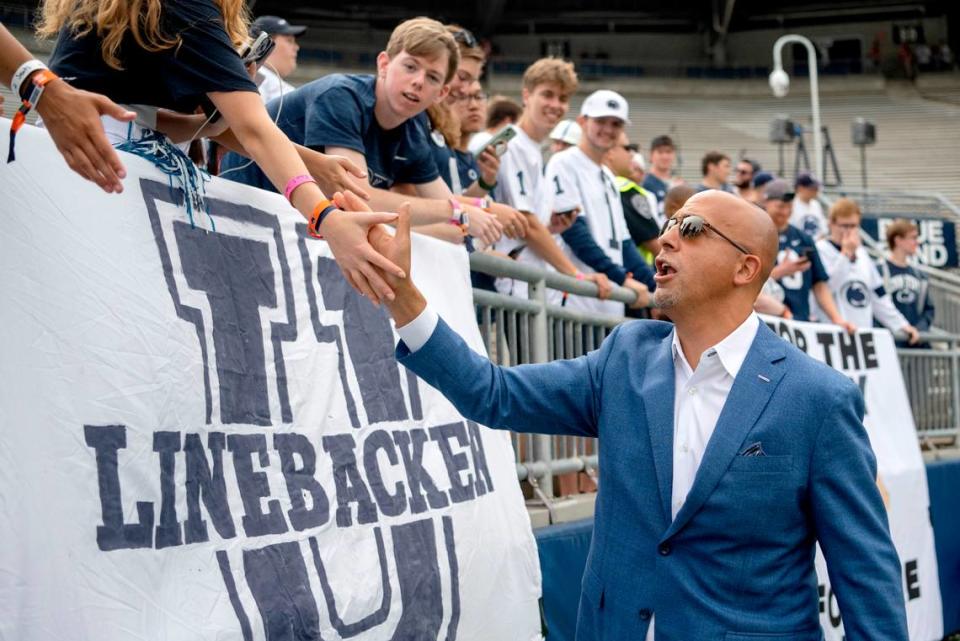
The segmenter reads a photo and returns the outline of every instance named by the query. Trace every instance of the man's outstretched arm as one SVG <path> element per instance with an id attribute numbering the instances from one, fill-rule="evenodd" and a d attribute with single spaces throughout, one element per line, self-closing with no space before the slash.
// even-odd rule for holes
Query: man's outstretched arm
<path id="1" fill-rule="evenodd" d="M 402 341 L 397 349 L 398 361 L 445 395 L 465 417 L 489 426 L 527 432 L 596 436 L 598 419 L 597 391 L 606 349 L 578 359 L 543 364 L 501 368 L 474 352 L 431 308 L 410 278 L 396 279 L 384 274 L 395 288 L 396 298 L 385 305 L 395 320 Z M 370 242 L 380 253 L 410 268 L 410 224 L 407 209 L 402 206 L 395 236 L 382 228 L 371 231 Z M 343 204 L 352 207 L 362 207 L 363 203 L 357 199 Z"/>

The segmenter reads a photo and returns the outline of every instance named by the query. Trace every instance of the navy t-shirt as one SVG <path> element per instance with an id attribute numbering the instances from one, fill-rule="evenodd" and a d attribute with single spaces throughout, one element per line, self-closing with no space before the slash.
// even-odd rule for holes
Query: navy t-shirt
<path id="1" fill-rule="evenodd" d="M 928 331 L 934 318 L 934 306 L 928 294 L 928 285 L 926 276 L 911 266 L 901 267 L 887 260 L 886 269 L 881 271 L 885 278 L 885 287 L 894 304 L 909 323 L 921 331 Z"/>
<path id="2" fill-rule="evenodd" d="M 651 173 L 646 173 L 643 180 L 642 187 L 656 196 L 658 203 L 662 203 L 669 189 L 669 185 Z"/>
<path id="3" fill-rule="evenodd" d="M 268 113 L 291 141 L 321 152 L 330 147 L 341 147 L 359 152 L 365 156 L 369 183 L 374 187 L 387 189 L 398 179 L 398 171 L 403 170 L 403 182 L 418 184 L 431 182 L 439 176 L 422 129 L 410 119 L 391 130 L 382 129 L 374 116 L 376 76 L 371 75 L 349 74 L 332 74 L 306 84 L 267 104 Z M 246 164 L 250 161 L 235 153 L 227 153 L 221 165 L 221 175 L 228 179 L 269 190 L 275 190 L 263 172 L 253 163 L 237 171 L 228 171 Z"/>
<path id="4" fill-rule="evenodd" d="M 479 175 L 476 162 L 473 154 L 456 150 L 449 146 L 441 132 L 433 129 L 428 114 L 424 112 L 412 119 L 420 131 L 423 138 L 427 140 L 435 166 L 441 178 L 454 194 L 460 194 L 474 183 Z M 396 182 L 401 183 L 415 182 L 407 177 L 418 172 L 415 163 L 416 159 L 408 159 L 399 163 L 396 173 Z"/>
<path id="5" fill-rule="evenodd" d="M 817 251 L 813 239 L 796 227 L 789 225 L 779 235 L 779 250 L 777 258 L 777 264 L 790 260 L 795 260 L 806 254 L 809 255 L 812 264 L 810 269 L 781 278 L 777 281 L 783 288 L 785 297 L 784 302 L 797 320 L 810 320 L 811 316 L 809 301 L 811 291 L 814 284 L 823 281 L 827 281 L 829 277 Z"/>
<path id="6" fill-rule="evenodd" d="M 124 36 L 118 54 L 122 69 L 113 69 L 102 59 L 101 40 L 94 30 L 81 37 L 74 37 L 66 28 L 61 30 L 49 62 L 50 68 L 61 77 L 73 79 L 69 83 L 78 88 L 103 94 L 118 103 L 148 105 L 191 114 L 201 105 L 212 114 L 212 105 L 206 97 L 207 92 L 257 91 L 257 87 L 249 77 L 238 54 L 225 31 L 222 14 L 214 0 L 164 0 L 161 15 L 161 32 L 169 37 L 179 36 L 180 42 L 172 47 L 151 53 L 139 46 L 129 31 Z"/>

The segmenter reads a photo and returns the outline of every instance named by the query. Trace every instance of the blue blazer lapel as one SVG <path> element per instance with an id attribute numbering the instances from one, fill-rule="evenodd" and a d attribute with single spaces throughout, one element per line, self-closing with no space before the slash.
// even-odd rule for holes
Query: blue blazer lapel
<path id="1" fill-rule="evenodd" d="M 673 444 L 674 418 L 675 375 L 672 348 L 672 331 L 651 353 L 646 364 L 641 391 L 641 395 L 646 413 L 647 425 L 664 516 L 668 524 L 671 519 Z"/>
<path id="2" fill-rule="evenodd" d="M 682 528 L 699 509 L 716 487 L 721 477 L 737 454 L 747 435 L 759 418 L 784 374 L 783 368 L 773 365 L 786 357 L 786 343 L 761 322 L 757 335 L 735 380 L 706 449 L 692 487 L 675 519 L 663 538 L 667 539 Z"/>

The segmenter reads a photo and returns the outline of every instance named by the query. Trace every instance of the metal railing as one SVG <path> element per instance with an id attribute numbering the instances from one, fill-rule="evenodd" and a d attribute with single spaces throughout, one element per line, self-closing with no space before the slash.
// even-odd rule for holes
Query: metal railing
<path id="1" fill-rule="evenodd" d="M 922 442 L 932 445 L 941 444 L 956 445 L 960 434 L 960 335 L 932 332 L 921 334 L 921 343 L 925 348 L 901 348 L 897 350 L 906 390 L 918 436 Z"/>
<path id="2" fill-rule="evenodd" d="M 475 252 L 470 259 L 472 269 L 496 277 L 509 278 L 529 284 L 527 299 L 477 289 L 473 290 L 480 332 L 492 362 L 506 366 L 578 357 L 598 347 L 611 330 L 627 318 L 585 313 L 547 302 L 559 291 L 596 298 L 597 290 L 593 284 L 517 262 Z M 933 332 L 920 335 L 925 347 L 897 349 L 919 439 L 933 444 L 956 443 L 960 431 L 960 333 Z M 595 438 L 512 433 L 518 479 L 527 481 L 547 506 L 555 495 L 553 476 L 582 471 L 596 479 L 597 453 Z M 620 287 L 614 289 L 611 299 L 626 303 L 634 302 L 635 293 Z M 949 274 L 951 287 L 960 301 L 960 278 Z M 959 304 L 954 311 L 943 311 L 955 315 L 960 325 L 960 308 Z"/>
<path id="3" fill-rule="evenodd" d="M 940 193 L 932 192 L 886 191 L 866 190 L 843 186 L 824 189 L 824 200 L 829 201 L 835 198 L 848 197 L 857 201 L 864 216 L 875 217 L 920 219 L 927 218 L 947 218 L 960 223 L 960 209 Z"/>
<path id="4" fill-rule="evenodd" d="M 493 362 L 507 366 L 578 357 L 598 347 L 611 330 L 626 319 L 622 317 L 589 314 L 547 302 L 558 297 L 549 290 L 596 298 L 598 290 L 594 284 L 513 261 L 475 252 L 471 257 L 471 268 L 475 271 L 528 283 L 528 299 L 475 289 L 473 293 L 482 338 Z M 528 481 L 539 495 L 547 501 L 554 496 L 553 475 L 581 472 L 594 476 L 597 465 L 596 439 L 582 437 L 512 434 L 519 479 Z M 635 301 L 635 293 L 625 288 L 615 287 L 609 299 L 629 304 Z"/>

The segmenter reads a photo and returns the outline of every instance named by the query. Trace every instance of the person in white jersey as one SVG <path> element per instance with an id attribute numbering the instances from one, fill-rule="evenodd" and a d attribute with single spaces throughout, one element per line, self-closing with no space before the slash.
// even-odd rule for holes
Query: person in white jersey
<path id="1" fill-rule="evenodd" d="M 627 228 L 615 176 L 603 163 L 604 157 L 620 140 L 625 124 L 629 123 L 627 102 L 618 92 L 599 90 L 586 97 L 577 120 L 583 132 L 578 145 L 554 154 L 548 162 L 543 180 L 544 198 L 541 213 L 576 211 L 580 213 L 572 226 L 562 234 L 565 251 L 578 270 L 587 273 L 605 273 L 609 279 L 637 292 L 636 308 L 646 306 L 650 299 L 649 292 L 655 288 L 652 270 L 639 254 Z M 613 315 L 624 315 L 623 303 L 571 296 L 567 304 L 575 309 Z"/>
<path id="2" fill-rule="evenodd" d="M 571 95 L 576 91 L 578 81 L 573 64 L 557 58 L 542 58 L 526 69 L 523 78 L 522 96 L 524 109 L 519 121 L 515 126 L 516 135 L 508 144 L 505 153 L 501 156 L 497 182 L 497 200 L 523 213 L 528 221 L 527 237 L 522 239 L 503 238 L 497 242 L 495 249 L 517 260 L 543 268 L 549 265 L 561 273 L 593 281 L 597 284 L 603 297 L 609 293 L 609 282 L 604 274 L 582 274 L 561 249 L 554 235 L 568 228 L 576 217 L 576 213 L 537 216 L 542 196 L 540 192 L 543 172 L 543 146 L 552 130 L 563 118 L 567 112 Z M 506 278 L 497 279 L 496 286 L 499 292 L 527 298 L 526 282 Z"/>
<path id="3" fill-rule="evenodd" d="M 875 318 L 880 324 L 894 332 L 905 332 L 911 345 L 919 341 L 919 332 L 897 309 L 884 287 L 884 282 L 875 263 L 861 244 L 860 233 L 861 211 L 856 202 L 848 198 L 840 198 L 831 206 L 829 216 L 829 236 L 817 242 L 817 249 L 829 276 L 828 283 L 839 312 L 845 319 L 859 327 L 871 327 Z M 825 319 L 825 314 L 817 307 L 818 318 Z"/>
<path id="4" fill-rule="evenodd" d="M 809 172 L 800 172 L 795 179 L 795 196 L 790 220 L 790 224 L 800 229 L 816 240 L 826 237 L 828 233 L 827 223 L 822 206 L 818 198 L 820 185 L 817 179 Z"/>

